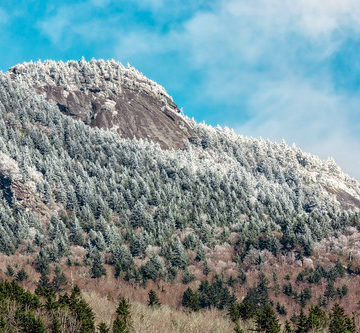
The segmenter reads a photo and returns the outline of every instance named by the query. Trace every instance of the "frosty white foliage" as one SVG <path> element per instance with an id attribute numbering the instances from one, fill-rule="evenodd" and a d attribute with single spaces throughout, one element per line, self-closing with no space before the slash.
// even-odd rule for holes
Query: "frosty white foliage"
<path id="1" fill-rule="evenodd" d="M 21 175 L 19 167 L 17 162 L 6 154 L 2 152 L 0 152 L 0 168 L 1 172 L 5 174 L 6 176 L 10 177 L 15 180 L 19 180 L 21 179 Z"/>
<path id="2" fill-rule="evenodd" d="M 170 99 L 164 89 L 135 70 L 112 61 L 103 61 L 55 63 L 50 62 L 19 65 L 12 69 L 19 72 L 17 80 L 10 80 L 10 74 L 0 74 L 0 166 L 25 182 L 33 180 L 37 193 L 47 205 L 56 204 L 65 208 L 74 218 L 70 226 L 55 221 L 50 229 L 54 235 L 45 235 L 53 242 L 60 242 L 59 248 L 70 239 L 74 244 L 81 243 L 84 229 L 87 234 L 89 251 L 95 248 L 112 252 L 114 262 L 124 269 L 132 263 L 132 257 L 142 257 L 155 252 L 170 261 L 183 267 L 187 259 L 181 244 L 173 239 L 175 235 L 186 236 L 190 229 L 194 234 L 190 248 L 199 252 L 199 256 L 208 256 L 209 262 L 223 260 L 231 270 L 235 242 L 238 247 L 237 254 L 250 262 L 262 255 L 263 260 L 270 261 L 280 252 L 299 245 L 309 249 L 312 243 L 344 229 L 350 225 L 359 226 L 360 184 L 340 170 L 332 160 L 324 161 L 293 146 L 238 135 L 228 128 L 212 127 L 184 118 L 196 132 L 182 150 L 171 151 L 163 150 L 156 144 L 142 140 L 121 139 L 116 133 L 89 127 L 62 114 L 56 106 L 35 93 L 32 87 L 34 83 L 55 85 L 60 81 L 69 89 L 77 89 L 77 81 L 86 80 L 118 95 L 124 87 L 136 90 L 138 86 L 161 99 Z M 0 218 L 5 227 L 8 216 L 16 213 L 9 199 L 0 201 Z M 19 241 L 13 243 L 12 226 L 2 233 L 9 236 L 6 240 L 8 244 L 2 251 L 13 251 Z M 111 109 L 114 103 L 106 102 L 105 107 Z M 125 247 L 121 247 L 125 237 L 128 241 Z M 110 223 L 113 227 L 110 232 L 106 226 Z"/>
<path id="3" fill-rule="evenodd" d="M 63 85 L 66 91 L 74 91 L 78 90 L 79 83 L 86 83 L 91 86 L 101 88 L 101 93 L 105 96 L 110 93 L 120 95 L 124 87 L 136 91 L 143 91 L 163 101 L 168 110 L 175 111 L 173 106 L 170 106 L 166 101 L 172 99 L 163 87 L 148 78 L 131 66 L 124 67 L 121 63 L 110 60 L 106 61 L 92 59 L 89 63 L 84 60 L 79 61 L 57 62 L 52 60 L 23 63 L 12 67 L 8 75 L 12 72 L 18 74 L 20 81 L 24 81 L 30 86 L 35 86 L 37 87 Z"/>
<path id="4" fill-rule="evenodd" d="M 337 237 L 336 236 L 332 236 L 314 244 L 314 248 L 315 254 L 319 256 L 323 255 L 334 254 L 339 258 L 344 257 L 344 259 L 349 259 L 354 261 L 357 265 L 360 261 L 360 234 L 358 230 L 352 227 L 350 227 L 341 235 Z"/>

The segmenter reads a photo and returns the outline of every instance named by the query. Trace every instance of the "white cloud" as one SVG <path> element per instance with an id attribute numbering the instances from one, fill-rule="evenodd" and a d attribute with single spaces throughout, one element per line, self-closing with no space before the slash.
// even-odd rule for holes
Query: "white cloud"
<path id="1" fill-rule="evenodd" d="M 360 107 L 360 99 L 351 97 L 335 89 L 326 62 L 342 45 L 344 39 L 351 35 L 360 31 L 360 3 L 356 0 L 330 0 L 325 3 L 312 0 L 258 0 L 252 1 L 238 0 L 217 2 L 212 11 L 198 12 L 181 26 L 165 34 L 160 34 L 147 31 L 134 31 L 128 36 L 120 36 L 118 53 L 123 56 L 164 54 L 175 50 L 187 59 L 187 65 L 201 72 L 204 77 L 202 88 L 203 100 L 211 99 L 215 102 L 232 105 L 245 100 L 246 110 L 250 119 L 244 124 L 232 124 L 241 132 L 249 135 L 267 137 L 278 140 L 283 138 L 323 157 L 331 155 L 352 174 L 360 178 L 360 156 L 353 154 L 349 157 L 350 152 L 358 152 L 360 137 L 355 129 L 359 126 L 353 123 L 351 116 Z"/>
<path id="2" fill-rule="evenodd" d="M 250 120 L 236 127 L 237 132 L 252 136 L 260 136 L 278 141 L 284 138 L 290 144 L 294 142 L 303 149 L 316 154 L 323 158 L 332 157 L 348 172 L 354 176 L 360 177 L 358 168 L 360 163 L 359 156 L 355 153 L 360 151 L 360 139 L 350 116 L 351 112 L 358 109 L 360 102 L 358 97 L 350 99 L 330 91 L 325 87 L 316 87 L 309 84 L 309 82 L 297 80 L 286 80 L 278 83 L 272 82 L 271 86 L 261 87 L 252 97 L 250 102 L 253 113 Z"/>
<path id="3" fill-rule="evenodd" d="M 303 0 L 296 2 L 295 11 L 295 15 L 299 10 L 300 14 L 300 27 L 305 28 L 306 33 L 313 36 L 331 33 L 340 29 L 349 28 L 359 32 L 360 26 L 360 3 L 356 0 L 327 0 L 326 3 L 312 0 Z"/>
<path id="4" fill-rule="evenodd" d="M 0 24 L 4 24 L 8 22 L 9 18 L 9 17 L 5 10 L 1 8 L 0 9 Z"/>
<path id="5" fill-rule="evenodd" d="M 98 7 L 104 7 L 110 4 L 111 2 L 111 0 L 90 0 L 90 3 L 95 6 Z"/>
<path id="6" fill-rule="evenodd" d="M 70 19 L 72 15 L 72 11 L 67 7 L 61 7 L 55 16 L 50 17 L 38 23 L 38 26 L 43 33 L 48 36 L 51 41 L 55 44 L 59 43 L 62 39 L 66 28 L 71 25 Z"/>
<path id="7" fill-rule="evenodd" d="M 121 20 L 114 18 L 112 24 L 104 21 L 77 22 L 75 14 L 85 8 L 61 7 L 55 16 L 48 18 L 41 26 L 53 41 L 61 45 L 69 30 L 75 35 L 91 41 L 105 35 L 117 42 L 112 46 L 117 57 L 130 60 L 150 57 L 160 63 L 163 56 L 173 53 L 183 62 L 178 65 L 185 67 L 183 71 L 194 70 L 202 76 L 195 98 L 219 105 L 236 107 L 242 105 L 249 119 L 241 124 L 233 119 L 230 125 L 249 135 L 267 137 L 274 139 L 286 138 L 289 142 L 295 142 L 304 149 L 322 156 L 331 155 L 352 174 L 360 178 L 360 155 L 347 156 L 352 151 L 358 151 L 360 139 L 359 128 L 353 117 L 360 105 L 360 99 L 350 93 L 337 90 L 328 63 L 330 58 L 342 48 L 345 40 L 360 33 L 360 2 L 356 0 L 328 0 L 324 2 L 313 0 L 224 0 L 212 1 L 205 11 L 201 0 L 183 4 L 169 0 L 171 4 L 162 0 L 145 0 L 138 3 L 139 8 L 153 11 L 154 20 L 161 22 L 169 13 L 169 6 L 173 14 L 186 12 L 186 5 L 194 11 L 190 18 L 169 25 L 167 29 L 150 29 L 141 24 L 122 26 Z M 91 0 L 93 5 L 102 6 L 107 0 Z"/>
<path id="8" fill-rule="evenodd" d="M 96 41 L 106 38 L 113 35 L 118 27 L 114 25 L 114 18 L 110 17 L 105 20 L 97 18 L 89 19 L 89 16 L 92 10 L 96 10 L 97 7 L 104 7 L 110 3 L 110 1 L 104 0 L 91 0 L 87 2 L 81 2 L 69 5 L 64 5 L 57 8 L 55 12 L 44 19 L 41 20 L 36 24 L 40 31 L 50 39 L 52 43 L 63 49 L 73 47 L 80 39 L 87 42 Z"/>
<path id="9" fill-rule="evenodd" d="M 137 3 L 140 8 L 150 9 L 154 11 L 156 11 L 163 7 L 164 5 L 164 0 L 136 0 Z"/>

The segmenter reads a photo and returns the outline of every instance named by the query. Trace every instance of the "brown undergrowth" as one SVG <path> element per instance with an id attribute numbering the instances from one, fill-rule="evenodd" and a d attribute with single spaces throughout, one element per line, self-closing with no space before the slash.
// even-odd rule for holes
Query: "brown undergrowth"
<path id="1" fill-rule="evenodd" d="M 233 325 L 226 315 L 226 311 L 210 310 L 205 310 L 195 313 L 187 313 L 181 305 L 182 296 L 187 287 L 197 289 L 200 281 L 194 281 L 187 285 L 181 284 L 181 273 L 173 283 L 148 281 L 145 286 L 132 282 L 127 282 L 114 277 L 114 268 L 106 264 L 107 276 L 97 279 L 92 279 L 89 273 L 89 267 L 84 265 L 83 260 L 86 251 L 79 247 L 73 247 L 71 259 L 72 265 L 68 266 L 65 257 L 58 263 L 67 278 L 68 284 L 64 290 L 68 290 L 76 284 L 82 291 L 83 296 L 93 308 L 96 315 L 97 324 L 101 321 L 111 324 L 115 317 L 115 310 L 118 297 L 122 295 L 132 301 L 132 311 L 134 330 L 140 332 L 225 332 L 233 330 Z M 360 234 L 355 231 L 335 239 L 329 239 L 317 244 L 311 259 L 296 260 L 291 254 L 276 258 L 268 253 L 260 253 L 264 261 L 259 265 L 253 265 L 252 257 L 258 257 L 259 253 L 250 254 L 243 262 L 246 271 L 247 281 L 243 286 L 237 281 L 232 289 L 240 302 L 245 296 L 248 289 L 255 286 L 258 280 L 259 272 L 264 272 L 269 281 L 269 295 L 274 304 L 278 302 L 285 306 L 287 315 L 280 316 L 281 321 L 288 319 L 295 313 L 299 313 L 301 308 L 298 300 L 283 293 L 283 286 L 291 281 L 294 291 L 300 294 L 307 286 L 311 291 L 311 298 L 305 306 L 305 310 L 312 304 L 317 304 L 324 294 L 327 283 L 325 277 L 317 284 L 297 280 L 298 274 L 305 269 L 311 270 L 321 263 L 326 269 L 340 262 L 344 267 L 348 267 L 352 262 L 357 263 L 360 256 L 359 244 Z M 7 266 L 11 265 L 16 273 L 23 267 L 30 277 L 21 283 L 23 287 L 34 291 L 40 276 L 35 270 L 33 264 L 37 253 L 31 254 L 17 254 L 10 257 L 0 253 L 0 278 L 9 279 L 6 274 Z M 202 274 L 200 266 L 193 265 L 189 268 L 198 280 L 212 278 L 216 272 L 226 281 L 230 275 L 236 278 L 238 271 L 230 262 L 231 258 L 227 248 L 218 246 L 212 254 L 208 254 L 207 258 L 212 271 L 208 277 Z M 345 274 L 345 276 L 336 279 L 334 286 L 335 290 L 346 284 L 349 293 L 341 299 L 329 300 L 325 310 L 329 311 L 335 302 L 340 303 L 349 315 L 353 312 L 359 312 L 360 298 L 360 275 Z M 151 309 L 147 305 L 149 289 L 155 290 L 162 304 L 160 308 Z M 221 256 L 222 261 L 215 267 Z M 276 275 L 277 282 L 273 281 Z M 52 272 L 54 267 L 52 263 Z"/>

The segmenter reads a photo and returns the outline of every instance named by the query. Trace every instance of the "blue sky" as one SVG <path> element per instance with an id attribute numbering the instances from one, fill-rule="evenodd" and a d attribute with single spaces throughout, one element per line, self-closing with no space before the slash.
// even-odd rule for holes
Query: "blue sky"
<path id="1" fill-rule="evenodd" d="M 188 117 L 211 124 L 233 127 L 237 133 L 279 141 L 283 139 L 323 158 L 332 156 L 341 167 L 351 175 L 360 180 L 360 2 L 356 0 L 207 0 L 143 0 L 23 1 L 1 0 L 0 5 L 0 69 L 5 71 L 12 65 L 26 61 L 51 58 L 57 60 L 102 58 L 118 60 L 133 65 L 147 76 L 163 85 Z"/>

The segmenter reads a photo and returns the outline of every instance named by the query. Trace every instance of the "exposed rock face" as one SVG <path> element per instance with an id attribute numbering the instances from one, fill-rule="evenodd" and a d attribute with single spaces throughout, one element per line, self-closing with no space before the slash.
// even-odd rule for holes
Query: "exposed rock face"
<path id="1" fill-rule="evenodd" d="M 13 209 L 15 200 L 25 208 L 37 213 L 40 218 L 49 218 L 52 213 L 52 208 L 58 209 L 55 207 L 46 206 L 36 191 L 36 185 L 43 182 L 42 175 L 31 168 L 27 168 L 28 179 L 25 183 L 21 173 L 25 170 L 20 170 L 17 162 L 7 155 L 0 151 L 0 197 L 4 198 L 9 206 Z"/>
<path id="2" fill-rule="evenodd" d="M 342 208 L 346 210 L 351 208 L 356 207 L 360 210 L 360 201 L 357 197 L 350 194 L 342 189 L 337 189 L 326 187 L 325 188 L 329 193 L 337 195 L 336 196 L 336 197 L 340 204 Z"/>
<path id="3" fill-rule="evenodd" d="M 70 61 L 66 63 L 50 61 L 23 64 L 12 67 L 6 75 L 8 80 L 18 87 L 24 86 L 54 103 L 61 112 L 91 126 L 117 132 L 121 137 L 143 139 L 159 143 L 163 149 L 181 149 L 186 141 L 190 138 L 193 145 L 203 148 L 209 153 L 211 145 L 211 136 L 223 136 L 219 142 L 227 142 L 232 148 L 224 147 L 213 152 L 214 162 L 221 159 L 221 168 L 234 162 L 234 166 L 247 165 L 256 182 L 262 173 L 268 180 L 279 178 L 278 182 L 282 187 L 285 182 L 291 191 L 298 192 L 299 183 L 306 184 L 302 194 L 306 199 L 303 208 L 305 212 L 310 214 L 315 210 L 324 209 L 329 198 L 335 199 L 342 210 L 360 210 L 360 184 L 342 172 L 332 159 L 324 162 L 295 148 L 290 148 L 283 144 L 278 146 L 255 139 L 242 138 L 237 135 L 216 133 L 216 130 L 196 125 L 192 128 L 163 87 L 148 79 L 131 67 L 126 67 L 114 61 L 93 60 L 89 62 L 83 61 Z M 283 170 L 283 177 L 269 176 L 274 169 L 273 165 Z M 248 159 L 249 151 L 253 151 L 255 146 L 259 153 Z M 318 201 L 319 193 L 319 185 L 322 191 L 322 199 Z M 278 155 L 277 159 L 273 157 L 274 149 Z M 248 199 L 256 202 L 255 196 Z M 43 128 L 45 132 L 49 129 Z"/>
<path id="4" fill-rule="evenodd" d="M 303 261 L 303 266 L 307 268 L 314 268 L 313 260 L 309 258 L 304 258 Z"/>
<path id="5" fill-rule="evenodd" d="M 89 125 L 118 132 L 121 137 L 143 139 L 158 142 L 163 149 L 178 149 L 183 147 L 184 143 L 194 132 L 180 112 L 177 106 L 162 87 L 144 76 L 133 68 L 123 66 L 119 63 L 112 61 L 97 61 L 93 60 L 89 62 L 82 61 L 78 62 L 71 61 L 66 63 L 49 61 L 18 65 L 10 69 L 9 74 L 13 79 L 24 81 L 35 89 L 37 93 L 45 95 L 48 100 L 54 101 L 62 112 L 76 119 L 80 119 Z"/>

